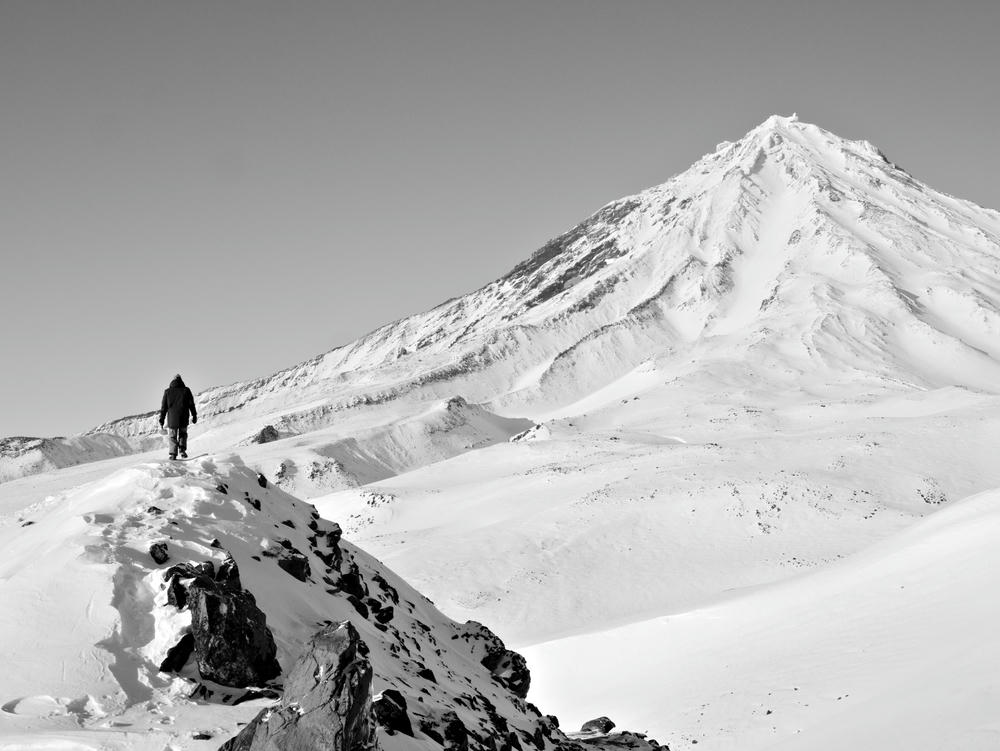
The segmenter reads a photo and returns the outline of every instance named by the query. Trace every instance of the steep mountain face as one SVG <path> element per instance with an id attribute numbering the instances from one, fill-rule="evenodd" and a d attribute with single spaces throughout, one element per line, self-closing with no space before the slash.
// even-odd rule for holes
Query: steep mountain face
<path id="1" fill-rule="evenodd" d="M 202 413 L 219 424 L 280 410 L 300 432 L 328 424 L 347 408 L 380 404 L 407 394 L 418 399 L 445 398 L 457 393 L 514 414 L 569 403 L 656 355 L 674 363 L 699 362 L 676 373 L 690 376 L 720 361 L 736 361 L 778 383 L 798 383 L 804 373 L 821 383 L 856 379 L 930 387 L 949 383 L 993 390 L 1000 372 L 1000 215 L 925 187 L 867 143 L 848 141 L 793 118 L 771 117 L 736 143 L 726 143 L 666 183 L 611 203 L 491 284 L 420 314 L 386 325 L 353 343 L 269 377 L 209 390 L 199 396 Z M 137 437 L 151 431 L 151 417 L 139 416 L 101 425 L 96 431 Z"/>

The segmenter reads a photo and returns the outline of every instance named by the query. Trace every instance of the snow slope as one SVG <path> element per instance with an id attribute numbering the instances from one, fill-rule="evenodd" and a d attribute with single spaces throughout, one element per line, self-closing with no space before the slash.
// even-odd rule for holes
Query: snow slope
<path id="1" fill-rule="evenodd" d="M 136 465 L 24 510 L 24 523 L 0 528 L 0 660 L 6 668 L 0 686 L 0 748 L 147 749 L 215 748 L 261 708 L 261 700 L 232 705 L 245 692 L 201 680 L 190 665 L 178 674 L 162 673 L 159 666 L 190 626 L 191 614 L 168 603 L 165 572 L 176 563 L 213 561 L 217 569 L 231 554 L 273 633 L 280 665 L 287 671 L 313 633 L 326 622 L 351 620 L 369 647 L 375 677 L 373 691 L 395 688 L 408 698 L 410 721 L 434 723 L 443 713 L 453 709 L 472 733 L 533 736 L 541 718 L 480 663 L 486 633 L 478 624 L 459 624 L 443 616 L 432 604 L 384 566 L 349 543 L 340 541 L 343 564 L 331 564 L 321 556 L 332 549 L 326 533 L 334 528 L 308 505 L 265 483 L 235 455 L 227 458 L 206 457 L 186 463 L 159 462 Z M 275 562 L 287 549 L 305 553 L 311 573 L 298 577 Z M 415 726 L 417 740 L 392 742 L 393 748 L 436 748 Z M 150 556 L 150 544 L 164 542 L 170 559 L 159 564 Z M 340 575 L 353 570 L 357 575 L 349 586 Z"/>
<path id="2" fill-rule="evenodd" d="M 999 683 L 996 672 L 1000 651 L 996 630 L 1000 601 L 992 593 L 1000 563 L 1000 491 L 994 490 L 958 501 L 908 529 L 856 555 L 813 572 L 710 606 L 529 648 L 524 653 L 540 669 L 534 695 L 572 723 L 602 710 L 636 728 L 645 728 L 674 748 L 740 749 L 809 750 L 905 748 L 920 751 L 996 749 L 1000 743 Z"/>
<path id="3" fill-rule="evenodd" d="M 736 590 L 784 579 L 858 551 L 967 495 L 999 487 L 1000 399 L 959 389 L 915 393 L 881 399 L 793 400 L 786 395 L 737 397 L 692 393 L 686 401 L 665 400 L 660 389 L 647 387 L 600 409 L 547 422 L 527 438 L 464 455 L 361 488 L 341 491 L 313 500 L 324 517 L 339 520 L 349 535 L 405 576 L 453 617 L 488 621 L 518 647 L 660 614 L 682 612 L 731 595 Z"/>

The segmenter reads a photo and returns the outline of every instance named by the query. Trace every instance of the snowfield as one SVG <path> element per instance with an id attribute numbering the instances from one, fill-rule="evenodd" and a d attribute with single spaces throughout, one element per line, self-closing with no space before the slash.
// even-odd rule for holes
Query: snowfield
<path id="1" fill-rule="evenodd" d="M 373 649 L 378 690 L 401 686 L 430 728 L 447 707 L 460 709 L 465 723 L 488 734 L 493 715 L 463 695 L 473 685 L 521 733 L 522 747 L 534 747 L 537 717 L 451 641 L 464 620 L 482 622 L 528 659 L 532 680 L 527 700 L 571 730 L 600 714 L 680 750 L 993 749 L 1000 747 L 998 599 L 991 595 L 1000 555 L 1000 214 L 925 187 L 867 142 L 851 142 L 793 118 L 773 117 L 661 185 L 610 203 L 491 284 L 269 377 L 202 391 L 188 464 L 166 464 L 152 414 L 121 418 L 69 439 L 11 439 L 0 443 L 0 615 L 0 749 L 215 749 L 269 701 L 193 696 L 197 675 L 161 673 L 156 667 L 189 623 L 164 600 L 162 571 L 148 556 L 149 543 L 166 538 L 173 558 L 222 562 L 228 549 L 273 629 L 285 673 L 320 622 L 349 619 Z M 341 525 L 345 549 L 372 583 L 378 573 L 413 607 L 395 605 L 395 633 L 372 625 L 387 595 L 365 617 L 322 579 L 308 524 Z M 317 566 L 309 581 L 293 580 L 264 554 L 279 534 Z M 442 748 L 432 737 L 382 733 L 389 749 Z M 433 687 L 418 675 L 418 661 L 439 678 Z M 243 495 L 271 501 L 252 511 Z M 402 660 L 401 643 L 421 656 Z"/>
<path id="2" fill-rule="evenodd" d="M 698 742 L 711 749 L 909 749 L 925 751 L 944 749 L 994 750 L 1000 743 L 1000 719 L 996 711 L 1000 688 L 995 669 L 1000 653 L 995 625 L 1000 614 L 1000 601 L 990 593 L 1000 567 L 1000 491 L 991 491 L 958 501 L 907 529 L 847 559 L 716 604 L 523 649 L 537 673 L 533 698 L 563 714 L 570 724 L 605 711 L 629 727 L 645 729 L 674 748 Z"/>

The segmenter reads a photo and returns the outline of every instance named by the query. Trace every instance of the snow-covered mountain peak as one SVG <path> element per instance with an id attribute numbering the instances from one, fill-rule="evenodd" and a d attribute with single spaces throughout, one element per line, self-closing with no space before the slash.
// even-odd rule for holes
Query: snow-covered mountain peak
<path id="1" fill-rule="evenodd" d="M 724 143 L 666 182 L 612 202 L 549 242 L 497 280 L 427 311 L 388 324 L 351 343 L 266 378 L 213 389 L 199 395 L 200 412 L 223 430 L 245 439 L 244 423 L 283 425 L 282 438 L 337 423 L 345 411 L 397 403 L 402 396 L 426 404 L 457 395 L 504 415 L 531 416 L 570 404 L 650 360 L 668 379 L 751 372 L 800 389 L 804 380 L 829 384 L 861 379 L 880 387 L 956 385 L 994 390 L 1000 371 L 1000 214 L 934 191 L 888 160 L 870 142 L 846 140 L 796 117 L 773 115 L 735 142 Z M 151 414 L 104 424 L 97 431 L 140 439 L 156 429 Z"/>

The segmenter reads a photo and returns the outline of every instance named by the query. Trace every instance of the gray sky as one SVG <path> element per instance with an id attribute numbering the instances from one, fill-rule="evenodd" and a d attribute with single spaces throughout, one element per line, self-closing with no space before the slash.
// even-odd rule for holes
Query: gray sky
<path id="1" fill-rule="evenodd" d="M 942 190 L 997 209 L 1000 2 L 631 1 L 271 2 L 0 0 L 0 435 L 67 435 L 121 415 L 154 409 L 171 375 L 180 370 L 194 389 L 268 374 L 487 282 L 606 202 L 664 181 L 724 140 L 734 140 L 772 113 L 791 114 L 850 138 L 869 139 L 918 178 Z"/>

